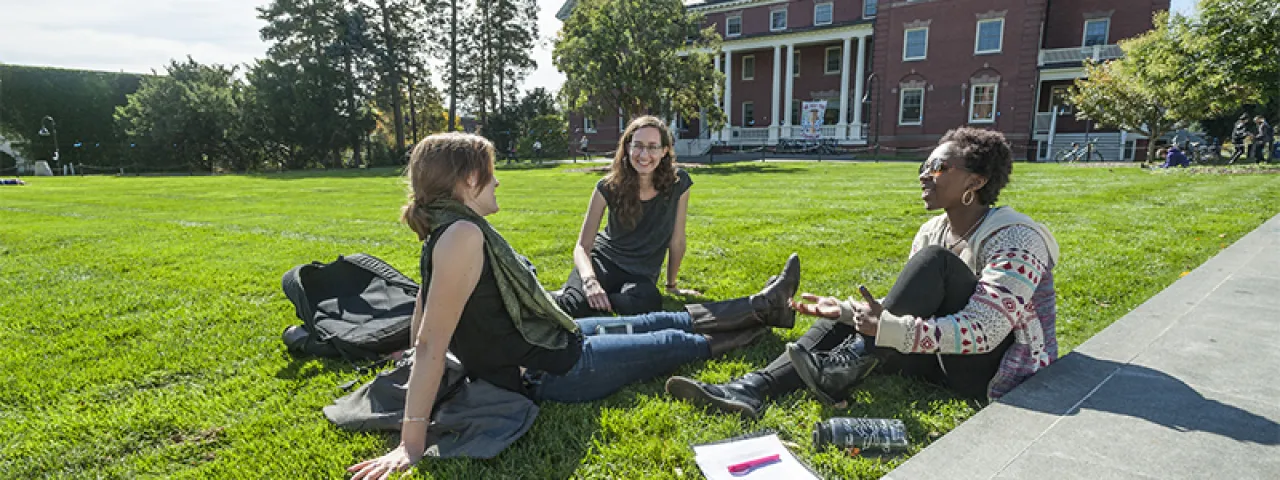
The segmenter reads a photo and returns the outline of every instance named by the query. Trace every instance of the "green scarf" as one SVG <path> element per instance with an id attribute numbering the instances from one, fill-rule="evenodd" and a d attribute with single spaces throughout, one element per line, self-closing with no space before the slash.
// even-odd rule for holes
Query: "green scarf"
<path id="1" fill-rule="evenodd" d="M 572 333 L 578 333 L 580 329 L 570 316 L 563 312 L 533 274 L 519 258 L 511 246 L 485 219 L 463 204 L 453 199 L 446 198 L 433 201 L 425 207 L 428 213 L 431 231 L 435 231 L 439 226 L 459 220 L 466 220 L 480 227 L 484 236 L 484 250 L 493 270 L 504 307 L 525 340 L 534 345 L 549 349 L 557 350 L 565 348 L 568 343 L 568 336 L 561 333 L 566 330 Z"/>

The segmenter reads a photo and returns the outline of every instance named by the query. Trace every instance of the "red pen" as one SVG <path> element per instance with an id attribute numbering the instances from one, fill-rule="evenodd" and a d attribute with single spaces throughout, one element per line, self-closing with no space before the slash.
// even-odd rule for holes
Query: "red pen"
<path id="1" fill-rule="evenodd" d="M 775 454 L 773 455 L 754 459 L 728 466 L 729 473 L 736 475 L 742 475 L 754 469 L 780 461 L 780 454 Z"/>

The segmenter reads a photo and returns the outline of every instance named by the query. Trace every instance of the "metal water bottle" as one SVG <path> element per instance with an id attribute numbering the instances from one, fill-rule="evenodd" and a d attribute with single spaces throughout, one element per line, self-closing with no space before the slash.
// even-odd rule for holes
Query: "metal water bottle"
<path id="1" fill-rule="evenodd" d="M 842 449 L 848 449 L 858 453 L 862 451 L 877 451 L 883 453 L 892 453 L 906 450 L 909 445 L 904 424 L 901 420 L 839 417 L 816 423 L 813 433 L 813 445 L 816 450 L 828 445 L 833 445 Z"/>

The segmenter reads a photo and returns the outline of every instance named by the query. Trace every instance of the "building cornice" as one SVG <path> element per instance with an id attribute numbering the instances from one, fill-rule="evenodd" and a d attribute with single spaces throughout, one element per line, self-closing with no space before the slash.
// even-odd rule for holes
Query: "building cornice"
<path id="1" fill-rule="evenodd" d="M 788 3 L 790 0 L 726 0 L 722 1 L 707 2 L 698 4 L 689 4 L 684 8 L 688 11 L 695 11 L 703 13 L 716 13 L 725 11 L 753 7 Z"/>

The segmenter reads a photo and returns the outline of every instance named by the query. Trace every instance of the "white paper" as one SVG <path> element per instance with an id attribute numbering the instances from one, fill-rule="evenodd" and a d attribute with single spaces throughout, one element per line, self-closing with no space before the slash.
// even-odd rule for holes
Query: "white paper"
<path id="1" fill-rule="evenodd" d="M 781 442 L 775 434 L 718 444 L 694 446 L 695 460 L 708 480 L 785 479 L 789 480 L 818 479 L 811 471 L 801 464 Z M 728 466 L 759 458 L 770 456 L 775 454 L 780 456 L 781 461 L 758 467 L 743 475 L 734 475 L 728 471 Z"/>

